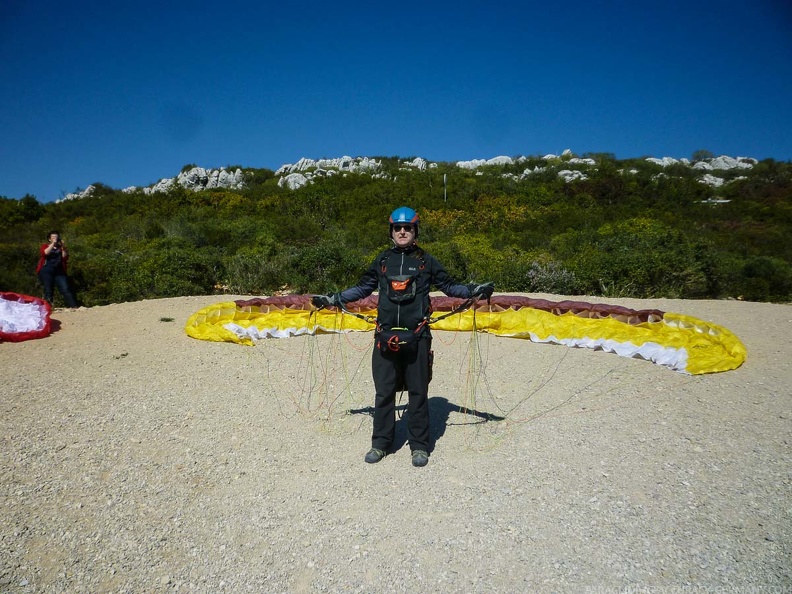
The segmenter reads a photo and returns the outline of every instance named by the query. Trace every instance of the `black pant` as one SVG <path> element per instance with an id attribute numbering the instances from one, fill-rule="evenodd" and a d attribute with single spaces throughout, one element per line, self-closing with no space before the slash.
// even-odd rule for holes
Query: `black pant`
<path id="1" fill-rule="evenodd" d="M 67 276 L 61 269 L 52 269 L 45 266 L 39 271 L 39 278 L 44 288 L 44 299 L 52 305 L 54 294 L 54 287 L 57 286 L 63 297 L 67 307 L 77 307 L 76 301 L 70 290 Z"/>
<path id="2" fill-rule="evenodd" d="M 383 353 L 375 346 L 372 356 L 372 373 L 376 392 L 372 439 L 372 447 L 386 451 L 393 445 L 395 431 L 395 399 L 397 390 L 403 381 L 409 395 L 408 408 L 408 441 L 412 451 L 429 449 L 430 429 L 428 398 L 429 370 L 429 355 L 431 348 L 431 337 L 427 335 L 419 339 L 415 349 L 407 353 Z"/>

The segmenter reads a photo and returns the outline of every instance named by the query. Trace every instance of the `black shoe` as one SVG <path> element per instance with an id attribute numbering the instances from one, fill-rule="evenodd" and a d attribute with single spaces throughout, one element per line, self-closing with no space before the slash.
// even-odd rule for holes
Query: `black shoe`
<path id="1" fill-rule="evenodd" d="M 422 467 L 428 465 L 428 455 L 426 451 L 420 450 L 414 450 L 412 453 L 412 462 L 413 466 L 418 467 Z"/>
<path id="2" fill-rule="evenodd" d="M 386 452 L 380 449 L 372 448 L 367 453 L 365 456 L 365 462 L 371 464 L 376 463 L 383 459 L 386 455 Z"/>

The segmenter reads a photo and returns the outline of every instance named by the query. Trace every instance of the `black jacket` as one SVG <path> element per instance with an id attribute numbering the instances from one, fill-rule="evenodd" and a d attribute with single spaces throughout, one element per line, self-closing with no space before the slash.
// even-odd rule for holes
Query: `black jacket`
<path id="1" fill-rule="evenodd" d="M 338 294 L 341 302 L 346 303 L 364 298 L 379 289 L 378 314 L 377 318 L 378 324 L 382 329 L 403 328 L 414 330 L 431 314 L 430 292 L 432 285 L 450 297 L 470 298 L 470 289 L 468 285 L 460 284 L 452 279 L 438 260 L 418 247 L 414 245 L 404 249 L 394 247 L 379 254 L 355 286 L 347 289 Z"/>

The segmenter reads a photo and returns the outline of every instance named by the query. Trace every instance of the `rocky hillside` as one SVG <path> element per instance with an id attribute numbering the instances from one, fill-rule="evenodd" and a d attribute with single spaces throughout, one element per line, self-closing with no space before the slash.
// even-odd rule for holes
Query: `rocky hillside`
<path id="1" fill-rule="evenodd" d="M 316 160 L 304 157 L 295 163 L 282 165 L 275 173 L 279 186 L 296 189 L 322 178 L 336 175 L 359 174 L 382 178 L 393 176 L 383 168 L 383 159 L 367 157 L 344 157 Z M 517 157 L 499 156 L 492 158 L 456 162 L 455 166 L 463 169 L 478 170 L 492 166 L 518 166 L 525 163 L 526 167 L 520 174 L 508 173 L 502 174 L 517 181 L 532 175 L 551 171 L 567 182 L 587 179 L 587 172 L 598 167 L 597 158 L 579 158 L 568 148 L 560 155 L 548 154 L 541 157 Z M 226 168 L 208 169 L 196 166 L 183 171 L 173 178 L 166 178 L 148 187 L 131 186 L 122 190 L 127 193 L 142 191 L 146 194 L 166 192 L 178 186 L 193 191 L 198 191 L 215 188 L 239 189 L 244 188 L 249 174 L 239 168 L 232 171 Z M 645 160 L 665 168 L 678 165 L 690 168 L 700 174 L 699 181 L 714 188 L 724 185 L 727 181 L 722 174 L 727 171 L 753 168 L 757 162 L 755 158 L 743 157 L 718 156 L 693 162 L 687 159 L 661 158 L 650 157 Z M 424 170 L 436 168 L 439 164 L 420 157 L 400 162 L 400 170 Z M 96 189 L 91 185 L 81 192 L 67 194 L 62 200 L 72 200 L 92 195 Z M 631 175 L 636 170 L 628 169 L 622 172 Z M 739 179 L 732 177 L 728 181 Z"/>

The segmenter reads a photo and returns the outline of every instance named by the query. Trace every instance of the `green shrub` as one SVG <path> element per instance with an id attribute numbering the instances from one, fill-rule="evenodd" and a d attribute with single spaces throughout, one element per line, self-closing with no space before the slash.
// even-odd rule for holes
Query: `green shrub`
<path id="1" fill-rule="evenodd" d="M 566 295 L 576 294 L 579 290 L 579 283 L 575 273 L 565 268 L 563 264 L 553 261 L 545 263 L 533 261 L 526 273 L 527 281 L 527 286 L 525 290 L 529 292 L 535 292 L 552 293 Z"/>
<path id="2" fill-rule="evenodd" d="M 37 296 L 43 295 L 42 290 L 35 274 L 35 269 L 39 258 L 38 245 L 27 245 L 12 243 L 0 243 L 0 291 L 8 291 Z"/>
<path id="3" fill-rule="evenodd" d="M 237 253 L 226 260 L 225 267 L 226 272 L 225 283 L 232 292 L 241 294 L 270 295 L 280 290 L 288 289 L 291 281 L 290 277 L 291 257 L 287 252 L 271 255 L 264 251 L 245 250 Z"/>
<path id="4" fill-rule="evenodd" d="M 105 282 L 92 282 L 88 292 L 94 299 L 106 299 L 110 302 L 119 302 L 161 297 L 212 294 L 224 275 L 221 251 L 215 248 L 194 249 L 189 246 L 169 245 L 165 242 L 154 242 L 140 251 L 120 255 L 112 259 L 112 263 L 104 262 Z"/>
<path id="5" fill-rule="evenodd" d="M 427 242 L 421 244 L 424 249 L 437 259 L 445 268 L 449 275 L 459 282 L 464 282 L 469 279 L 468 268 L 469 262 L 463 254 L 459 246 L 454 242 L 439 242 L 435 243 Z"/>
<path id="6" fill-rule="evenodd" d="M 742 269 L 741 280 L 742 296 L 746 299 L 754 301 L 787 301 L 792 293 L 792 265 L 780 259 L 766 256 L 750 257 L 745 263 Z"/>
<path id="7" fill-rule="evenodd" d="M 566 262 L 579 281 L 581 290 L 590 294 L 601 294 L 608 297 L 698 297 L 706 295 L 708 282 L 701 260 L 702 249 L 681 231 L 654 220 L 643 218 L 638 218 L 604 225 L 595 231 L 580 232 L 574 231 L 557 236 L 552 242 L 557 254 Z"/>
<path id="8" fill-rule="evenodd" d="M 789 279 L 792 247 L 792 164 L 768 160 L 726 176 L 745 177 L 714 190 L 697 180 L 701 173 L 681 164 L 666 169 L 639 158 L 619 161 L 609 154 L 596 154 L 597 168 L 587 170 L 588 180 L 569 184 L 556 177 L 561 161 L 516 182 L 524 169 L 547 164 L 539 157 L 511 166 L 492 166 L 473 173 L 446 162 L 425 171 L 404 171 L 398 157 L 384 158 L 383 178 L 354 174 L 331 176 L 294 191 L 279 187 L 270 170 L 244 169 L 249 183 L 247 189 L 192 192 L 180 187 L 152 196 L 141 191 L 128 194 L 97 183 L 95 195 L 78 200 L 41 204 L 32 196 L 0 203 L 0 289 L 40 295 L 34 272 L 39 244 L 51 228 L 63 232 L 71 249 L 70 275 L 79 298 L 88 305 L 210 291 L 219 283 L 241 293 L 270 294 L 279 290 L 329 292 L 352 285 L 387 241 L 387 216 L 397 206 L 410 205 L 421 214 L 420 244 L 438 258 L 459 282 L 493 280 L 499 292 L 518 291 L 644 297 L 738 297 L 782 301 L 792 298 Z M 443 174 L 448 177 L 448 196 L 443 194 Z M 713 196 L 729 200 L 725 204 L 707 200 Z"/>
<path id="9" fill-rule="evenodd" d="M 291 266 L 293 288 L 296 292 L 305 293 L 319 293 L 339 290 L 354 284 L 371 262 L 364 261 L 362 255 L 350 249 L 348 245 L 342 243 L 335 238 L 321 239 L 316 245 L 305 246 L 297 250 L 292 259 Z"/>

